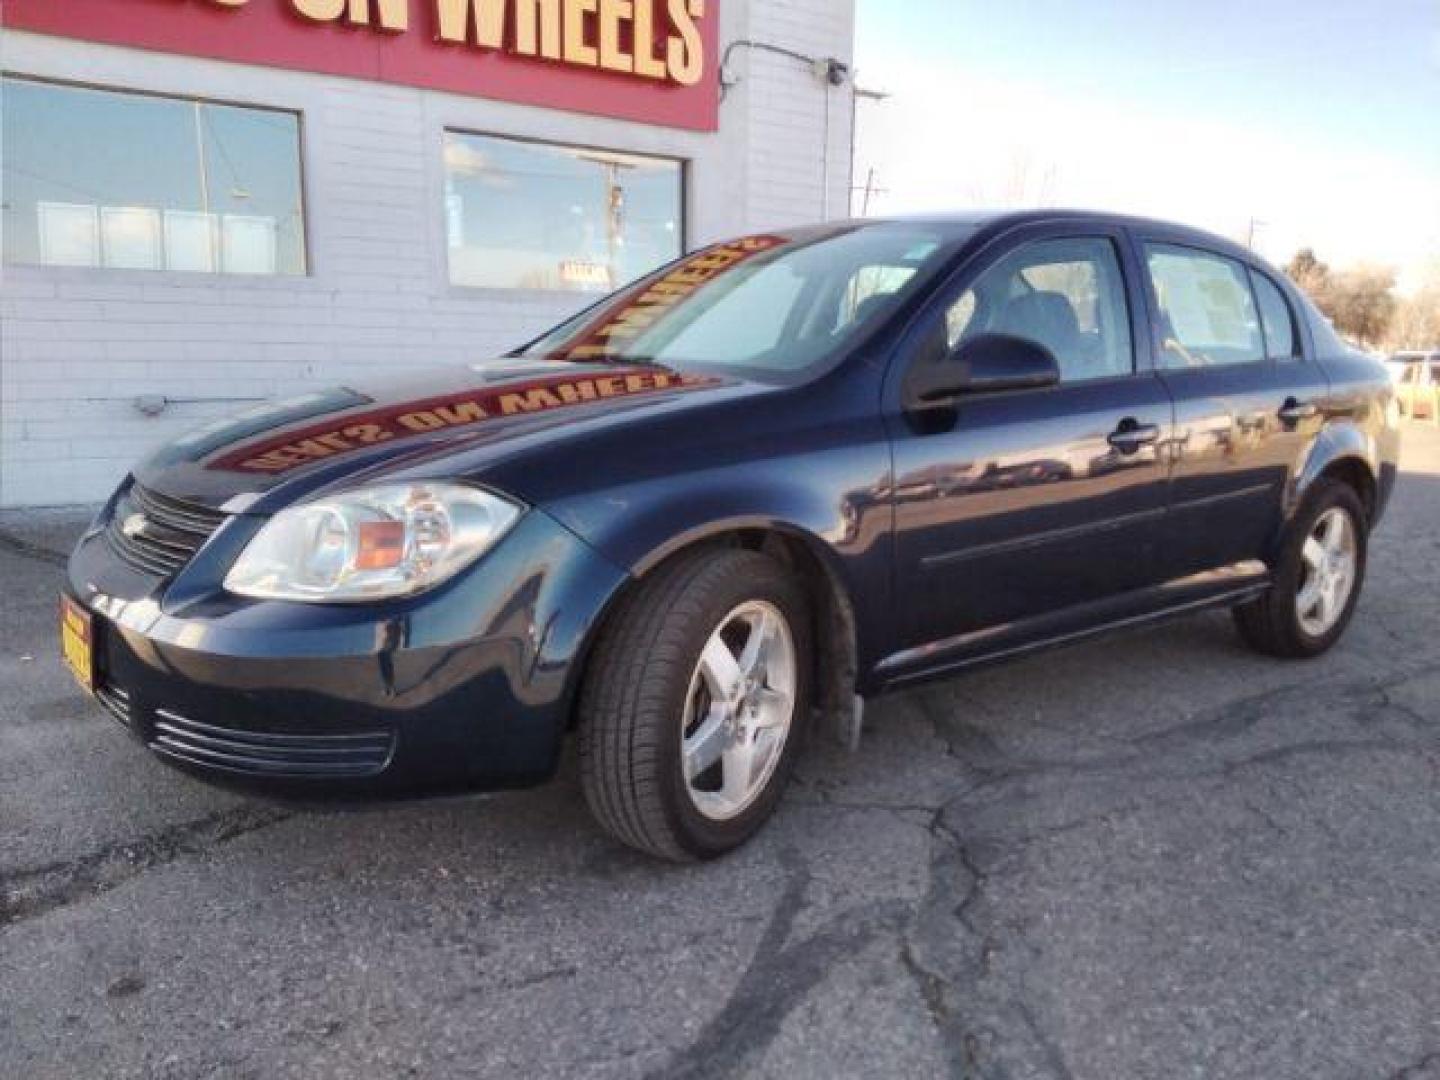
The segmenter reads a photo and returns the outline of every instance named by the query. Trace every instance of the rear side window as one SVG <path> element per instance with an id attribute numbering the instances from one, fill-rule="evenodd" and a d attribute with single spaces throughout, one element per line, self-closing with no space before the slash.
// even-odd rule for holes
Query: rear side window
<path id="1" fill-rule="evenodd" d="M 1203 367 L 1259 362 L 1266 358 L 1266 345 L 1246 268 L 1234 260 L 1189 248 L 1160 244 L 1145 245 L 1147 266 L 1159 308 L 1162 342 L 1161 365 L 1167 368 Z"/>
<path id="2" fill-rule="evenodd" d="M 1267 355 L 1271 359 L 1291 359 L 1300 355 L 1293 313 L 1280 288 L 1266 276 L 1251 270 L 1251 278 L 1259 308 Z"/>

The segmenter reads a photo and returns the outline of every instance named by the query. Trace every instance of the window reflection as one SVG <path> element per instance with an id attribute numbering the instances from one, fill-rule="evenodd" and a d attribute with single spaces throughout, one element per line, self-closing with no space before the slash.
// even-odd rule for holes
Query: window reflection
<path id="1" fill-rule="evenodd" d="M 1063 382 L 1074 382 L 1132 374 L 1134 366 L 1129 314 L 1117 253 L 1111 240 L 1097 238 L 1070 238 L 1035 242 L 1000 260 L 969 287 L 947 311 L 946 327 L 948 348 L 983 334 L 1005 334 L 1036 341 L 1055 355 Z"/>
<path id="2" fill-rule="evenodd" d="M 1146 244 L 1146 256 L 1159 309 L 1164 351 L 1161 358 L 1168 367 L 1191 367 L 1256 362 L 1265 358 L 1265 343 L 1244 266 L 1221 256 L 1170 245 Z"/>
<path id="3" fill-rule="evenodd" d="M 3 248 L 5 263 L 207 273 L 298 275 L 306 272 L 298 116 L 285 112 L 69 86 L 8 77 L 3 80 Z"/>
<path id="4" fill-rule="evenodd" d="M 674 161 L 608 151 L 573 148 L 447 131 L 445 140 L 446 218 L 451 282 L 460 286 L 607 293 L 680 256 L 682 249 L 682 165 Z"/>
<path id="5" fill-rule="evenodd" d="M 1266 343 L 1267 359 L 1287 359 L 1295 357 L 1298 353 L 1294 322 L 1289 305 L 1277 285 L 1265 276 L 1252 270 L 1250 276 L 1258 304 L 1262 327 Z"/>

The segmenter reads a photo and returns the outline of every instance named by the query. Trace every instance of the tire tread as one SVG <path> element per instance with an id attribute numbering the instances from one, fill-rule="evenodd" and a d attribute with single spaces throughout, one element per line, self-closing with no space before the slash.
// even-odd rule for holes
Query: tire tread
<path id="1" fill-rule="evenodd" d="M 1258 653 L 1282 659 L 1309 659 L 1327 651 L 1343 634 L 1363 586 L 1368 523 L 1362 502 L 1352 486 L 1338 479 L 1322 478 L 1316 482 L 1280 547 L 1275 584 L 1266 595 L 1233 609 L 1234 623 L 1243 641 Z M 1293 610 L 1299 552 L 1315 521 L 1323 510 L 1338 505 L 1349 510 L 1360 534 L 1358 541 L 1361 556 L 1349 610 L 1323 642 L 1311 641 L 1302 636 Z"/>
<path id="2" fill-rule="evenodd" d="M 591 811 L 603 828 L 624 843 L 671 861 L 689 861 L 699 857 L 672 823 L 661 788 L 669 726 L 674 723 L 673 706 L 666 698 L 680 678 L 689 683 L 691 658 L 685 642 L 706 614 L 706 599 L 722 586 L 782 569 L 771 558 L 750 550 L 705 548 L 677 557 L 622 601 L 599 638 L 581 690 L 579 752 L 582 787 Z"/>

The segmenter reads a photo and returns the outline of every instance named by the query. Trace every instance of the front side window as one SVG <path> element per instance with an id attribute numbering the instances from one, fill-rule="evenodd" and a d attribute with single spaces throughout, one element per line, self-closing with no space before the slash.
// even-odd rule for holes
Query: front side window
<path id="1" fill-rule="evenodd" d="M 469 287 L 607 293 L 678 257 L 683 249 L 683 167 L 679 161 L 610 151 L 576 148 L 449 131 L 444 144 L 446 223 L 451 284 Z"/>
<path id="2" fill-rule="evenodd" d="M 1009 254 L 985 272 L 948 308 L 946 320 L 949 347 L 984 334 L 1003 334 L 1037 341 L 1055 356 L 1064 383 L 1132 374 L 1134 368 L 1132 338 L 1124 283 L 1113 243 L 1100 237 L 1038 241 Z"/>
<path id="3" fill-rule="evenodd" d="M 703 249 L 561 326 L 524 350 L 526 355 L 567 361 L 654 364 L 681 371 L 734 371 L 774 381 L 797 381 L 843 351 L 843 346 L 925 284 L 967 235 L 958 230 L 909 224 L 866 223 L 744 238 Z"/>
<path id="4" fill-rule="evenodd" d="M 1266 358 L 1265 342 L 1245 267 L 1233 260 L 1188 248 L 1161 244 L 1146 244 L 1146 260 L 1159 310 L 1162 347 L 1161 364 L 1171 369 L 1257 362 Z"/>
<path id="5" fill-rule="evenodd" d="M 1251 276 L 1259 309 L 1266 346 L 1267 357 L 1271 359 L 1290 359 L 1299 355 L 1298 341 L 1292 311 L 1280 288 L 1266 276 L 1252 270 Z"/>
<path id="6" fill-rule="evenodd" d="M 3 255 L 7 264 L 267 275 L 306 274 L 305 226 L 302 193 L 298 115 L 287 112 L 46 83 L 23 78 L 3 78 Z"/>

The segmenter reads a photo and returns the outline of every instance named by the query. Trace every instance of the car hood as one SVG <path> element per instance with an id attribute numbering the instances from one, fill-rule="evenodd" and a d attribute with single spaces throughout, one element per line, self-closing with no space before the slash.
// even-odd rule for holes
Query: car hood
<path id="1" fill-rule="evenodd" d="M 748 386 L 735 380 L 681 373 L 660 367 L 583 364 L 507 358 L 461 367 L 443 368 L 388 382 L 341 387 L 264 405 L 191 432 L 162 447 L 133 471 L 137 482 L 162 495 L 233 512 L 263 512 L 333 484 L 379 479 L 412 467 L 437 469 L 435 461 L 463 454 L 466 476 L 483 473 L 485 465 L 519 453 L 539 437 L 547 444 L 562 434 L 633 422 L 663 411 L 693 407 L 697 400 L 731 396 Z"/>

